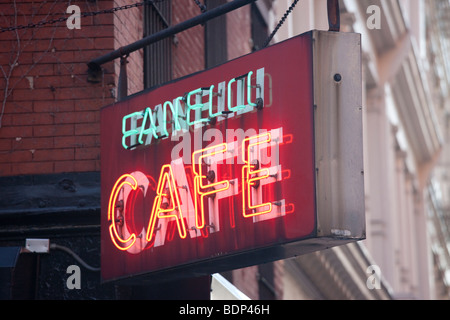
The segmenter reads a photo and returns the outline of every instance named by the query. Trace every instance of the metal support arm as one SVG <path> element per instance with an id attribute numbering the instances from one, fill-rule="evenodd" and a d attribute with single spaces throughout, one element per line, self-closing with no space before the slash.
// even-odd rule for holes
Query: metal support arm
<path id="1" fill-rule="evenodd" d="M 329 27 L 329 31 L 333 31 L 338 32 L 340 31 L 340 15 L 339 0 L 327 0 L 328 18 Z"/>
<path id="2" fill-rule="evenodd" d="M 90 72 L 97 72 L 101 70 L 101 65 L 103 64 L 131 53 L 151 44 L 198 25 L 202 24 L 218 16 L 222 15 L 246 5 L 256 1 L 257 0 L 234 0 L 223 5 L 207 11 L 195 17 L 178 24 L 170 27 L 130 44 L 113 51 L 107 54 L 92 60 L 88 64 Z"/>

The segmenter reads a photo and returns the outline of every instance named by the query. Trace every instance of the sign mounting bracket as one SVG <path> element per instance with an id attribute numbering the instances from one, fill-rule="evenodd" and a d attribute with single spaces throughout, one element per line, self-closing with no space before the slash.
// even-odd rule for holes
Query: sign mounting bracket
<path id="1" fill-rule="evenodd" d="M 327 0 L 328 19 L 329 27 L 329 31 L 339 32 L 340 30 L 340 13 L 339 0 Z"/>

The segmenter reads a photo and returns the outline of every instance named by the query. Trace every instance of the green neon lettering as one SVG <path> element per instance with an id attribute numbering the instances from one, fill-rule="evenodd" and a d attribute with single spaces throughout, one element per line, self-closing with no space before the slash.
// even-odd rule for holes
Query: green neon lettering
<path id="1" fill-rule="evenodd" d="M 178 97 L 175 101 L 175 106 L 177 110 L 178 118 L 178 122 L 180 126 L 180 130 L 184 131 L 188 131 L 189 129 L 189 127 L 186 122 L 187 117 L 186 119 L 185 111 L 181 104 L 181 101 L 184 101 L 182 97 Z"/>
<path id="2" fill-rule="evenodd" d="M 193 125 L 200 122 L 208 122 L 209 120 L 205 118 L 201 118 L 201 113 L 202 109 L 204 105 L 203 103 L 196 103 L 193 105 L 191 105 L 191 96 L 194 95 L 201 94 L 203 89 L 199 88 L 190 92 L 187 96 L 187 122 L 189 126 Z M 196 111 L 196 118 L 192 123 L 190 120 L 190 116 L 191 110 L 192 110 Z M 197 111 L 199 111 L 200 113 L 200 119 L 197 119 L 197 115 L 198 115 Z"/>
<path id="3" fill-rule="evenodd" d="M 212 118 L 216 117 L 223 114 L 221 113 L 223 112 L 219 111 L 215 113 L 212 112 L 213 104 L 213 90 L 215 86 L 213 85 L 212 85 L 209 90 L 209 114 L 210 118 Z"/>
<path id="4" fill-rule="evenodd" d="M 132 113 L 123 117 L 122 126 L 122 131 L 123 135 L 122 140 L 122 146 L 126 149 L 130 148 L 129 147 L 126 143 L 126 138 L 129 137 L 139 134 L 139 130 L 136 128 L 130 129 L 132 130 L 127 130 L 127 125 L 126 127 L 127 119 L 137 116 L 142 116 L 142 113 L 140 112 L 135 112 L 133 113 Z"/>
<path id="5" fill-rule="evenodd" d="M 141 130 L 139 136 L 138 141 L 140 144 L 144 144 L 143 138 L 142 140 L 143 135 L 147 135 L 151 133 L 156 140 L 158 136 L 156 132 L 156 128 L 155 121 L 153 117 L 153 112 L 148 106 L 145 110 Z M 145 126 L 148 120 L 149 118 L 150 120 L 150 125 L 148 129 L 145 129 Z"/>
<path id="6" fill-rule="evenodd" d="M 253 71 L 251 71 L 248 73 L 247 80 L 247 102 L 249 106 L 256 107 L 257 105 L 256 103 L 252 103 L 251 100 L 251 76 L 253 75 Z"/>
<path id="7" fill-rule="evenodd" d="M 264 68 L 258 69 L 258 76 L 256 80 L 256 85 L 252 87 L 252 77 L 255 73 L 250 71 L 246 74 L 234 78 L 229 81 L 228 85 L 224 82 L 219 83 L 219 89 L 216 112 L 214 112 L 214 85 L 205 88 L 199 88 L 189 92 L 185 97 L 178 97 L 172 101 L 165 101 L 163 105 L 158 105 L 154 110 L 147 108 L 143 111 L 131 113 L 123 117 L 122 122 L 122 145 L 126 150 L 139 144 L 150 144 L 152 138 L 159 139 L 177 134 L 178 131 L 185 132 L 189 131 L 190 126 L 209 122 L 214 118 L 222 115 L 236 112 L 237 115 L 243 114 L 250 111 L 257 106 L 258 88 L 260 95 L 263 95 L 264 85 Z M 203 98 L 206 94 L 207 89 L 208 91 L 209 105 L 203 102 Z M 208 108 L 208 117 L 203 119 L 203 112 Z M 252 90 L 256 87 L 254 98 L 256 102 L 252 102 Z M 228 101 L 228 112 L 225 112 L 225 101 L 226 97 Z M 170 108 L 172 118 L 168 118 L 168 108 Z M 137 128 L 139 119 L 142 119 L 142 125 Z M 236 87 L 234 93 L 232 89 L 236 81 Z M 170 131 L 167 127 L 169 123 L 171 124 Z M 149 137 L 144 142 L 144 135 Z M 235 101 L 234 103 L 232 97 L 235 93 Z M 192 95 L 195 100 L 191 103 Z M 226 88 L 228 91 L 226 96 L 225 94 Z M 194 114 L 190 115 L 193 110 Z M 259 80 L 263 84 L 258 83 Z M 196 96 L 200 94 L 200 98 Z M 183 100 L 184 107 L 181 102 Z M 130 138 L 128 142 L 126 138 Z"/>
<path id="8" fill-rule="evenodd" d="M 232 107 L 232 99 L 231 95 L 232 91 L 231 85 L 235 82 L 236 82 L 237 78 L 234 78 L 230 80 L 228 84 L 228 108 L 229 110 L 235 112 L 243 109 L 247 106 L 245 104 L 239 105 Z M 238 94 L 236 94 L 236 99 L 238 99 Z M 241 80 L 239 79 L 239 81 L 243 81 Z M 243 92 L 242 93 L 243 95 Z"/>
<path id="9" fill-rule="evenodd" d="M 163 130 L 163 135 L 169 136 L 169 134 L 167 130 L 167 123 L 170 123 L 167 119 L 167 107 L 168 105 L 172 113 L 172 119 L 170 122 L 174 123 L 175 129 L 175 131 L 181 130 L 181 127 L 179 121 L 178 112 L 178 108 L 171 103 L 170 101 L 166 101 L 163 106 L 163 114 L 164 122 L 162 130 Z"/>
<path id="10" fill-rule="evenodd" d="M 228 104 L 228 109 L 231 111 L 235 111 L 235 110 L 231 105 L 231 99 L 232 101 L 231 92 L 232 92 L 231 88 L 231 84 L 235 82 L 237 80 L 235 78 L 231 79 L 228 83 L 228 93 L 227 91 L 228 97 L 227 96 Z"/>

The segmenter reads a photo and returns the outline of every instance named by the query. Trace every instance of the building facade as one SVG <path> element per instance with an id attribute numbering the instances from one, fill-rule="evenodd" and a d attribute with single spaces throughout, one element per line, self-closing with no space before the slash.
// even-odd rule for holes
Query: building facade
<path id="1" fill-rule="evenodd" d="M 305 297 L 315 299 L 322 294 L 329 294 L 338 288 L 335 298 L 355 298 L 384 299 L 449 299 L 448 278 L 449 244 L 446 178 L 447 167 L 447 152 L 448 68 L 448 33 L 444 20 L 448 19 L 449 1 L 340 1 L 341 32 L 356 32 L 362 34 L 363 66 L 363 105 L 366 211 L 367 239 L 357 244 L 308 255 L 293 261 L 300 263 L 302 271 L 317 273 L 317 278 L 322 279 L 332 273 L 325 266 L 329 265 L 349 276 L 348 281 L 342 281 L 342 273 L 316 287 L 320 294 L 312 289 Z M 306 1 L 301 4 L 304 10 L 294 10 L 290 22 L 274 37 L 278 42 L 309 29 L 327 29 L 327 19 L 325 13 L 326 1 Z M 378 297 L 369 283 L 364 283 L 376 269 L 385 288 Z M 290 2 L 278 1 L 274 16 L 280 16 L 289 6 Z M 323 264 L 310 262 L 313 258 L 322 260 Z M 319 265 L 324 266 L 321 271 L 313 269 Z M 365 260 L 364 264 L 354 263 Z"/>
<path id="2" fill-rule="evenodd" d="M 260 0 L 102 65 L 99 72 L 88 72 L 87 62 L 230 1 L 223 0 L 169 0 L 127 7 L 128 1 L 119 0 L 76 1 L 81 13 L 79 29 L 69 27 L 75 20 L 59 20 L 70 15 L 66 8 L 72 3 L 57 1 L 36 1 L 32 3 L 17 0 L 0 5 L 0 27 L 23 26 L 0 33 L 0 177 L 0 244 L 3 263 L 0 280 L 5 284 L 1 298 L 50 299 L 87 299 L 158 298 L 149 288 L 139 289 L 100 283 L 98 269 L 100 258 L 100 109 L 122 98 L 222 63 L 261 48 L 293 2 L 285 0 Z M 450 299 L 449 210 L 448 150 L 449 70 L 449 2 L 442 0 L 400 0 L 378 1 L 340 0 L 341 32 L 356 32 L 362 35 L 363 65 L 363 105 L 365 198 L 367 240 L 304 255 L 300 257 L 221 273 L 229 282 L 251 299 Z M 327 0 L 306 0 L 298 2 L 275 34 L 269 45 L 313 29 L 328 30 Z M 42 254 L 25 253 L 25 239 L 42 238 L 59 245 Z M 92 270 L 82 268 L 81 290 L 70 288 L 70 265 L 80 265 L 72 253 L 76 253 Z"/>

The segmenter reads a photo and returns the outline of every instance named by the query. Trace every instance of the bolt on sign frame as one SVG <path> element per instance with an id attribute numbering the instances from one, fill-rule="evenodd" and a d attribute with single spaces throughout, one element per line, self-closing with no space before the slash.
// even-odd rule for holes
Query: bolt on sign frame
<path id="1" fill-rule="evenodd" d="M 364 177 L 363 166 L 361 54 L 361 38 L 359 34 L 314 30 L 209 69 L 134 95 L 101 109 L 101 177 L 102 207 L 101 230 L 102 234 L 101 257 L 102 280 L 132 283 L 153 283 L 158 281 L 203 275 L 289 258 L 311 252 L 365 239 Z"/>

